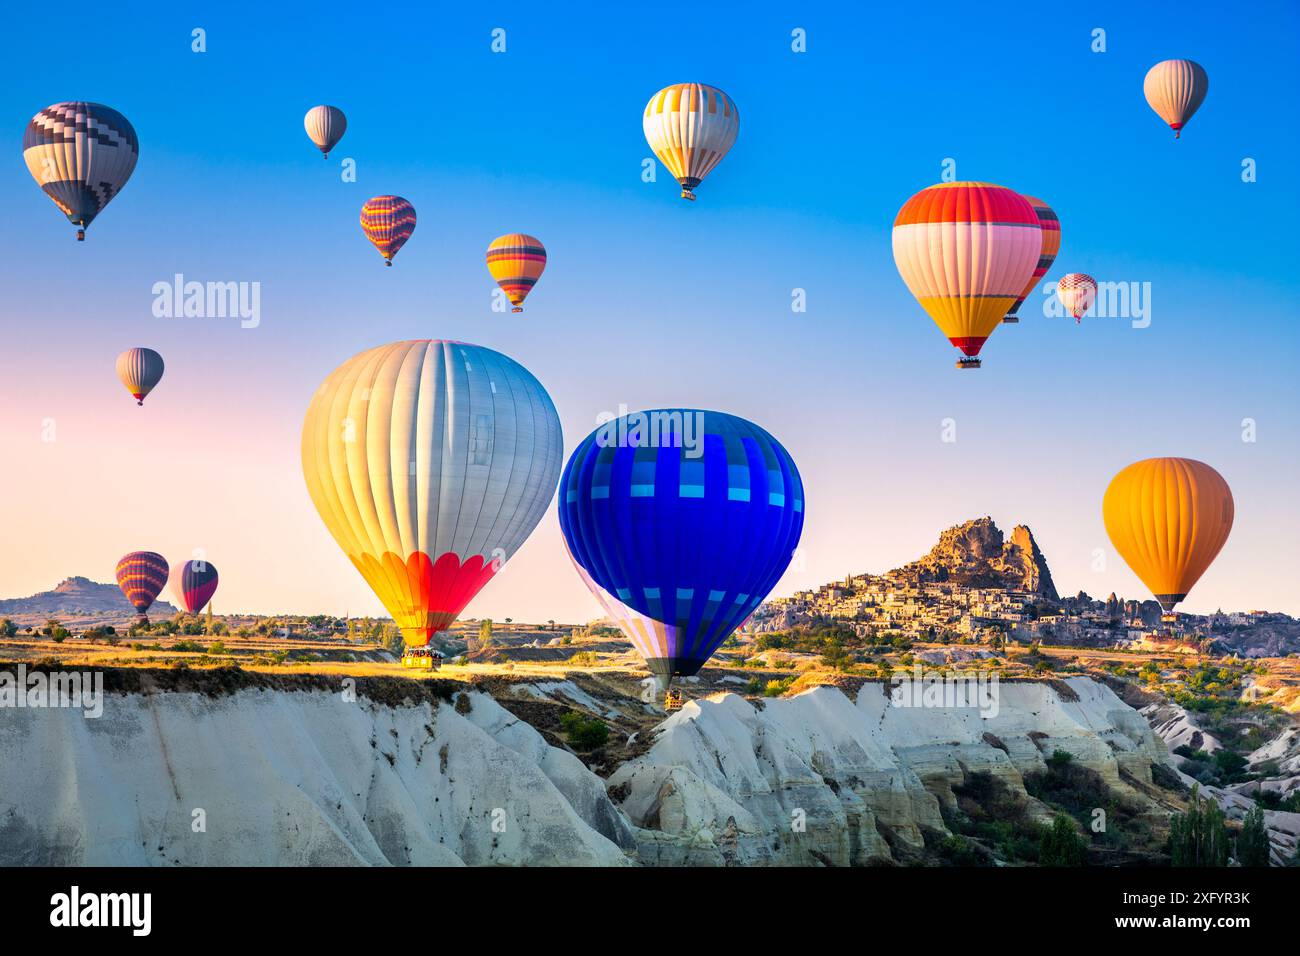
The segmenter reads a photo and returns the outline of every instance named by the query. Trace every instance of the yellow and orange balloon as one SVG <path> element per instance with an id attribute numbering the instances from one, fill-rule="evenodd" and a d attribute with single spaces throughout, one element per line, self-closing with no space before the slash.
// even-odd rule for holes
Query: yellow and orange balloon
<path id="1" fill-rule="evenodd" d="M 683 83 L 664 87 L 649 100 L 643 115 L 643 131 L 649 146 L 681 186 L 681 199 L 695 200 L 694 190 L 709 173 L 726 155 L 736 141 L 739 128 L 738 110 L 734 101 L 720 89 L 700 83 Z"/>
<path id="2" fill-rule="evenodd" d="M 1103 497 L 1103 521 L 1114 547 L 1153 594 L 1167 615 L 1183 600 L 1221 550 L 1230 533 L 1234 516 L 1234 502 L 1228 484 L 1216 470 L 1199 460 L 1165 457 L 1142 460 L 1126 467 L 1113 478 Z"/>
<path id="3" fill-rule="evenodd" d="M 522 233 L 513 233 L 501 236 L 493 240 L 486 251 L 486 260 L 490 273 L 512 303 L 512 312 L 518 313 L 523 311 L 522 304 L 545 269 L 547 260 L 546 247 L 536 238 Z"/>

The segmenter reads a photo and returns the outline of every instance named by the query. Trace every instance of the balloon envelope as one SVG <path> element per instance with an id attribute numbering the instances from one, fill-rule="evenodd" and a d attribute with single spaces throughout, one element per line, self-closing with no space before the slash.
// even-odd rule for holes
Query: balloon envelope
<path id="1" fill-rule="evenodd" d="M 421 340 L 392 343 L 362 352 L 339 366 L 326 378 L 311 401 L 303 426 L 301 450 L 304 475 L 310 495 L 328 530 L 388 610 L 410 646 L 421 646 L 447 627 L 529 535 L 552 500 L 562 460 L 562 429 L 549 395 L 531 373 L 507 356 L 483 347 L 456 342 Z"/>
<path id="2" fill-rule="evenodd" d="M 416 214 L 413 206 L 400 196 L 384 195 L 371 198 L 362 207 L 360 220 L 363 231 L 366 236 L 390 265 L 396 254 L 413 233 L 416 223 Z"/>
<path id="3" fill-rule="evenodd" d="M 189 560 L 178 568 L 172 579 L 172 589 L 182 609 L 188 613 L 195 614 L 201 611 L 211 599 L 218 585 L 218 573 L 214 566 L 205 560 Z"/>
<path id="4" fill-rule="evenodd" d="M 1098 288 L 1095 279 L 1089 275 L 1081 273 L 1071 273 L 1062 277 L 1058 282 L 1057 295 L 1063 306 L 1079 323 L 1083 316 L 1094 303 Z"/>
<path id="5" fill-rule="evenodd" d="M 160 354 L 149 348 L 137 347 L 125 351 L 118 356 L 116 363 L 117 375 L 130 394 L 142 405 L 144 399 L 160 381 L 164 371 L 164 363 Z"/>
<path id="6" fill-rule="evenodd" d="M 730 150 L 738 135 L 739 119 L 735 102 L 720 89 L 697 83 L 683 83 L 663 88 L 651 98 L 643 114 L 643 130 L 648 143 L 659 159 L 681 185 L 683 199 L 695 199 L 693 191 Z"/>
<path id="7" fill-rule="evenodd" d="M 516 312 L 522 312 L 522 303 L 544 271 L 547 260 L 546 250 L 540 240 L 525 234 L 506 234 L 492 241 L 487 250 L 486 259 L 489 271 L 510 300 Z"/>
<path id="8" fill-rule="evenodd" d="M 1151 591 L 1167 614 L 1185 597 L 1223 547 L 1233 525 L 1234 503 L 1228 484 L 1215 469 L 1199 461 L 1182 458 L 1152 458 L 1129 465 L 1117 474 L 1106 490 L 1103 502 L 1103 517 L 1107 532 L 1118 553 Z"/>
<path id="9" fill-rule="evenodd" d="M 326 157 L 343 136 L 348 125 L 343 111 L 336 107 L 325 105 L 318 105 L 309 110 L 304 118 L 304 125 L 307 135 Z"/>
<path id="10" fill-rule="evenodd" d="M 1038 218 L 1041 234 L 1040 256 L 1030 279 L 1008 312 L 1008 316 L 1015 316 L 1026 299 L 1032 294 L 1055 260 L 1059 252 L 1061 241 L 1060 225 L 1056 212 L 1041 200 L 1027 195 L 1023 196 L 1033 208 Z"/>
<path id="11" fill-rule="evenodd" d="M 1150 69 L 1144 79 L 1144 93 L 1149 105 L 1175 132 L 1176 138 L 1180 138 L 1181 130 L 1200 106 L 1208 91 L 1208 75 L 1200 65 L 1191 60 L 1175 59 L 1160 62 Z"/>
<path id="12" fill-rule="evenodd" d="M 1038 213 L 1022 195 L 999 185 L 977 182 L 937 183 L 915 194 L 901 207 L 894 224 L 892 240 L 895 263 L 907 287 L 953 345 L 973 359 L 1027 285 L 1041 256 L 1042 244 Z"/>
<path id="13" fill-rule="evenodd" d="M 85 229 L 117 194 L 131 176 L 138 158 L 139 145 L 135 130 L 122 114 L 101 104 L 79 101 L 57 103 L 40 111 L 29 123 L 23 138 L 24 159 L 31 175 L 72 224 L 79 226 L 78 239 L 84 238 Z"/>
<path id="14" fill-rule="evenodd" d="M 751 422 L 725 413 L 684 409 L 658 409 L 622 417 L 597 429 L 572 453 L 561 479 L 559 517 L 566 544 L 582 575 L 661 682 L 696 673 L 735 628 L 753 612 L 785 572 L 800 537 L 805 516 L 802 480 L 789 454 L 770 434 Z"/>
<path id="15" fill-rule="evenodd" d="M 144 615 L 167 584 L 169 573 L 168 563 L 163 556 L 155 552 L 139 551 L 126 554 L 117 563 L 115 573 L 116 580 L 127 599 L 140 614 Z"/>

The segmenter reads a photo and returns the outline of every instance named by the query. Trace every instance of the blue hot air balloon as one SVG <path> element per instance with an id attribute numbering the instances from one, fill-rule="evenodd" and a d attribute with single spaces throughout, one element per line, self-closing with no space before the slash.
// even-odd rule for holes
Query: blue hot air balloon
<path id="1" fill-rule="evenodd" d="M 694 675 L 771 591 L 791 561 L 805 521 L 803 483 L 787 450 L 760 426 L 726 413 L 685 409 L 659 409 L 622 416 L 598 427 L 572 454 L 561 477 L 559 518 L 568 549 L 584 580 L 604 606 L 620 610 L 614 617 L 666 692 L 673 677 Z"/>

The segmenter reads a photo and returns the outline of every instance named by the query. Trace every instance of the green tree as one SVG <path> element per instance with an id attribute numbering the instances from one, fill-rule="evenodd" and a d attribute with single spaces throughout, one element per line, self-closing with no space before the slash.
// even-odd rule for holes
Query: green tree
<path id="1" fill-rule="evenodd" d="M 1083 866 L 1086 847 L 1073 821 L 1065 814 L 1057 814 L 1051 827 L 1042 827 L 1039 846 L 1039 862 L 1041 866 L 1074 867 Z"/>
<path id="2" fill-rule="evenodd" d="M 1269 841 L 1262 808 L 1256 806 L 1246 815 L 1241 832 L 1236 841 L 1236 857 L 1239 864 L 1244 867 L 1267 867 L 1269 863 Z"/>
<path id="3" fill-rule="evenodd" d="M 0 637 L 8 638 L 13 637 L 18 633 L 18 627 L 10 618 L 4 618 L 0 620 Z"/>
<path id="4" fill-rule="evenodd" d="M 609 728 L 602 720 L 592 717 L 587 717 L 577 712 L 570 711 L 562 715 L 560 721 L 570 745 L 576 750 L 587 751 L 603 746 L 609 738 Z"/>
<path id="5" fill-rule="evenodd" d="M 493 635 L 493 621 L 490 619 L 484 619 L 480 622 L 478 635 L 481 646 L 485 648 L 491 646 Z"/>
<path id="6" fill-rule="evenodd" d="M 1214 801 L 1201 799 L 1198 784 L 1193 786 L 1190 806 L 1186 813 L 1174 815 L 1171 820 L 1170 837 L 1170 852 L 1172 866 L 1227 867 L 1229 852 L 1226 824 L 1222 811 Z"/>

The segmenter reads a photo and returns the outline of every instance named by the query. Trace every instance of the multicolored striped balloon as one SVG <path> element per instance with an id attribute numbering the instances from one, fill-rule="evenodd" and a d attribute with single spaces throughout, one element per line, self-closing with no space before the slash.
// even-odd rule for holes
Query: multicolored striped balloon
<path id="1" fill-rule="evenodd" d="M 115 572 L 116 580 L 127 599 L 140 614 L 142 619 L 147 620 L 146 613 L 166 585 L 169 574 L 169 566 L 163 555 L 148 551 L 139 551 L 126 554 L 117 563 Z"/>
<path id="2" fill-rule="evenodd" d="M 391 266 L 393 258 L 413 233 L 416 223 L 416 213 L 414 207 L 402 197 L 393 195 L 384 195 L 371 198 L 362 207 L 360 221 L 364 234 L 386 260 L 386 265 Z"/>
<path id="3" fill-rule="evenodd" d="M 1058 282 L 1057 295 L 1063 306 L 1076 320 L 1076 324 L 1080 324 L 1083 316 L 1093 304 L 1097 293 L 1097 283 L 1091 276 L 1081 273 L 1071 273 L 1062 277 Z"/>
<path id="4" fill-rule="evenodd" d="M 748 618 L 781 577 L 793 557 L 804 523 L 804 492 L 799 472 L 787 451 L 769 433 L 753 423 L 725 413 L 687 409 L 656 409 L 625 416 L 598 427 L 573 453 L 561 478 L 559 519 L 568 550 L 583 579 L 636 648 L 665 691 L 674 676 L 693 676 L 739 624 Z"/>
<path id="5" fill-rule="evenodd" d="M 1150 107 L 1175 131 L 1175 139 L 1180 138 L 1182 129 L 1201 105 L 1208 91 L 1208 76 L 1204 68 L 1194 61 L 1182 59 L 1161 61 L 1150 69 L 1144 79 L 1144 94 Z"/>
<path id="6" fill-rule="evenodd" d="M 304 118 L 305 131 L 314 144 L 319 148 L 327 160 L 329 152 L 339 142 L 346 131 L 347 121 L 343 111 L 334 106 L 318 105 L 309 110 Z"/>
<path id="7" fill-rule="evenodd" d="M 205 560 L 190 560 L 180 567 L 172 577 L 172 590 L 184 611 L 191 614 L 198 614 L 210 601 L 218 585 L 218 574 L 215 566 Z"/>
<path id="8" fill-rule="evenodd" d="M 132 174 L 139 155 L 139 143 L 134 129 L 122 114 L 101 104 L 79 101 L 57 103 L 42 110 L 30 121 L 23 138 L 24 159 L 31 175 L 72 224 L 78 225 L 77 240 L 84 240 L 86 228 L 120 191 Z"/>
<path id="9" fill-rule="evenodd" d="M 391 343 L 360 353 L 333 370 L 313 396 L 303 424 L 301 456 L 308 492 L 327 529 L 393 617 L 409 646 L 423 646 L 451 623 L 527 538 L 551 502 L 564 455 L 560 421 L 547 391 L 528 370 L 500 352 L 466 343 L 423 340 Z"/>
<path id="10" fill-rule="evenodd" d="M 528 235 L 516 233 L 500 236 L 491 242 L 486 253 L 486 260 L 490 273 L 514 306 L 511 312 L 523 312 L 522 303 L 544 271 L 547 260 L 546 250 L 540 240 Z"/>
<path id="11" fill-rule="evenodd" d="M 739 126 L 738 110 L 733 100 L 720 89 L 697 83 L 674 84 L 661 90 L 650 99 L 643 114 L 643 130 L 648 143 L 659 159 L 681 185 L 681 198 L 691 200 L 696 198 L 693 191 L 728 152 L 737 138 Z"/>
<path id="12" fill-rule="evenodd" d="M 164 371 L 164 363 L 160 354 L 150 348 L 136 347 L 125 351 L 118 356 L 116 363 L 116 372 L 122 383 L 137 401 L 138 405 L 142 405 L 144 399 L 160 381 Z"/>
<path id="13" fill-rule="evenodd" d="M 1038 215 L 1026 199 L 1009 188 L 982 182 L 954 182 L 936 184 L 915 194 L 901 207 L 894 224 L 892 239 L 895 263 L 907 287 L 953 345 L 968 356 L 957 363 L 959 368 L 979 367 L 978 353 L 1030 279 L 1043 249 Z"/>
<path id="14" fill-rule="evenodd" d="M 1041 233 L 1041 249 L 1038 263 L 1033 272 L 1032 277 L 1003 320 L 1008 323 L 1018 322 L 1017 312 L 1025 300 L 1033 293 L 1039 282 L 1045 275 L 1057 257 L 1061 243 L 1060 224 L 1056 213 L 1042 200 L 1026 195 L 1024 198 L 1030 203 L 1038 217 Z"/>

